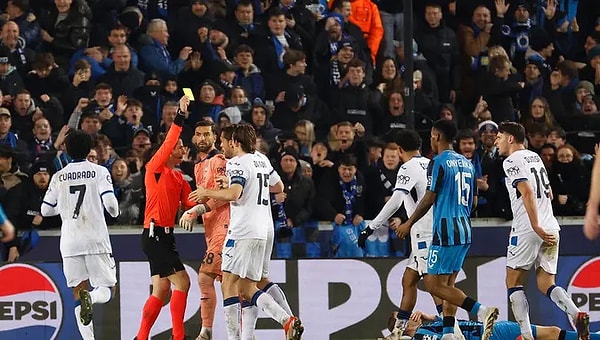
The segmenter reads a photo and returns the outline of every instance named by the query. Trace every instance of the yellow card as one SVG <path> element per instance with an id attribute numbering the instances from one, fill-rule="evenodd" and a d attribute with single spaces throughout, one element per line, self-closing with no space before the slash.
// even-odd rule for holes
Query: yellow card
<path id="1" fill-rule="evenodd" d="M 190 98 L 191 101 L 195 101 L 193 91 L 189 88 L 183 88 L 184 95 Z"/>

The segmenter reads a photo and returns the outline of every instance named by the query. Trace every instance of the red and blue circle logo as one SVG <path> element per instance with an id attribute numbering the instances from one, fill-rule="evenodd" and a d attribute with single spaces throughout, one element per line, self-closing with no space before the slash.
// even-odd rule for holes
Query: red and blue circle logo
<path id="1" fill-rule="evenodd" d="M 595 332 L 600 330 L 600 299 L 600 257 L 595 257 L 582 264 L 575 272 L 571 278 L 567 291 L 578 308 L 583 312 L 589 313 L 590 321 L 590 331 Z M 574 327 L 573 320 L 570 320 L 573 327 Z"/>
<path id="2" fill-rule="evenodd" d="M 26 264 L 10 264 L 0 267 L 0 339 L 31 339 L 50 340 L 56 338 L 60 330 L 63 319 L 63 303 L 58 289 L 55 283 L 45 272 L 34 266 Z"/>

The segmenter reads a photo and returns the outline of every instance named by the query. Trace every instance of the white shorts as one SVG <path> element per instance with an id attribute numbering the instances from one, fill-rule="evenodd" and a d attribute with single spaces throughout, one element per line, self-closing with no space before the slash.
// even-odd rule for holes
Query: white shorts
<path id="1" fill-rule="evenodd" d="M 68 287 L 75 287 L 87 279 L 92 287 L 111 287 L 115 286 L 117 282 L 116 273 L 116 264 L 112 254 L 93 254 L 68 257 L 63 258 L 63 270 L 67 283 Z"/>
<path id="2" fill-rule="evenodd" d="M 412 248 L 408 263 L 407 262 L 407 267 L 417 272 L 421 276 L 427 273 L 427 261 L 428 257 L 429 245 L 430 245 L 428 241 L 417 241 L 418 242 L 414 242 L 411 246 Z"/>
<path id="3" fill-rule="evenodd" d="M 247 278 L 257 282 L 261 280 L 263 272 L 263 267 L 265 252 L 266 240 L 256 239 L 249 239 L 235 240 L 226 238 L 222 253 L 222 271 L 231 273 L 237 275 L 241 278 Z"/>
<path id="4" fill-rule="evenodd" d="M 544 271 L 550 274 L 557 274 L 557 268 L 560 237 L 558 231 L 551 231 L 556 237 L 557 241 L 555 245 L 551 246 L 546 245 L 540 237 L 534 232 L 521 235 L 511 235 L 509 239 L 509 243 L 507 251 L 507 267 L 513 269 L 529 270 L 533 268 L 537 269 L 541 267 Z"/>
<path id="5" fill-rule="evenodd" d="M 274 242 L 274 228 L 269 228 L 268 232 L 267 233 L 267 237 L 264 255 L 263 262 L 262 278 L 268 278 L 271 258 Z"/>

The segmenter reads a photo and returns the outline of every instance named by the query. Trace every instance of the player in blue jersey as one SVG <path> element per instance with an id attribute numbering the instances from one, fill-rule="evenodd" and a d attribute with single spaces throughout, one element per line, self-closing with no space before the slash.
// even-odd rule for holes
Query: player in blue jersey
<path id="1" fill-rule="evenodd" d="M 453 151 L 453 141 L 457 134 L 457 127 L 453 121 L 439 120 L 433 124 L 430 139 L 432 151 L 438 155 L 428 164 L 428 189 L 415 210 L 405 223 L 397 227 L 395 231 L 400 238 L 406 237 L 410 232 L 411 227 L 425 215 L 433 205 L 433 240 L 428 252 L 427 274 L 424 278 L 425 286 L 430 293 L 444 300 L 444 340 L 455 339 L 454 330 L 456 306 L 459 306 L 483 321 L 484 329 L 481 340 L 488 340 L 491 335 L 494 323 L 499 313 L 498 308 L 483 306 L 478 302 L 464 294 L 464 292 L 454 286 L 457 275 L 460 271 L 471 243 L 471 233 L 470 216 L 472 207 L 476 204 L 473 193 L 476 188 L 473 164 L 463 156 Z"/>
<path id="2" fill-rule="evenodd" d="M 412 315 L 404 334 L 411 337 L 416 340 L 424 340 L 428 339 L 432 340 L 441 338 L 444 326 L 435 315 L 431 315 L 416 311 Z M 562 330 L 555 326 L 547 326 L 531 325 L 531 331 L 536 340 L 578 340 L 578 335 L 575 331 Z M 518 323 L 510 321 L 496 321 L 490 340 L 517 340 L 521 335 L 521 331 Z M 482 340 L 483 324 L 480 322 L 459 320 L 458 324 L 466 340 Z M 600 334 L 592 333 L 589 340 L 600 340 Z"/>

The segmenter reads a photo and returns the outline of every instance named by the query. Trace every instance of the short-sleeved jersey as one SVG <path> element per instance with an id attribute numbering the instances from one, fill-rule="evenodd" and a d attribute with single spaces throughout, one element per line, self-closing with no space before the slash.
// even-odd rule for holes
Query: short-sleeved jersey
<path id="1" fill-rule="evenodd" d="M 451 150 L 445 150 L 434 158 L 429 164 L 428 172 L 429 190 L 437 193 L 433 208 L 433 237 L 432 244 L 445 246 L 467 244 L 471 244 L 471 228 L 470 217 L 476 185 L 475 180 L 475 171 L 472 163 L 463 156 Z"/>
<path id="2" fill-rule="evenodd" d="M 202 218 L 205 229 L 205 237 L 208 242 L 214 238 L 219 238 L 224 239 L 229 224 L 230 214 L 230 207 L 229 202 L 222 202 L 211 199 L 206 203 L 211 207 L 211 211 L 204 213 Z M 201 186 L 210 189 L 218 189 L 218 185 L 216 181 L 217 176 L 226 176 L 226 166 L 227 160 L 224 155 L 216 152 L 211 152 L 207 157 L 196 164 L 194 169 L 196 182 L 197 186 Z"/>
<path id="3" fill-rule="evenodd" d="M 6 223 L 7 219 L 6 215 L 1 205 L 0 206 L 0 225 L 4 225 L 2 224 Z"/>
<path id="4" fill-rule="evenodd" d="M 173 150 L 178 142 L 182 127 L 175 124 L 173 124 L 167 133 L 164 142 L 150 160 L 145 166 L 145 175 L 144 182 L 146 190 L 146 200 L 144 222 L 144 228 L 149 228 L 151 220 L 154 220 L 155 225 L 159 227 L 172 227 L 175 223 L 177 213 L 183 203 L 184 208 L 189 209 L 196 204 L 187 198 L 191 191 L 191 187 L 185 180 L 181 171 L 168 167 L 166 164 Z"/>
<path id="5" fill-rule="evenodd" d="M 280 176 L 273 168 L 267 157 L 257 152 L 234 157 L 227 162 L 226 170 L 227 176 L 230 181 L 230 185 L 238 184 L 243 187 L 242 193 L 238 199 L 230 203 L 230 223 L 228 231 L 228 237 L 234 239 L 267 239 L 267 228 L 273 228 L 273 222 L 270 201 L 270 196 L 269 187 L 280 181 Z"/>
<path id="6" fill-rule="evenodd" d="M 411 158 L 410 160 L 401 166 L 398 172 L 394 191 L 398 190 L 403 192 L 409 196 L 403 200 L 407 215 L 410 216 L 414 213 L 418 203 L 424 196 L 426 192 L 428 182 L 427 171 L 430 161 L 428 158 L 420 156 Z M 431 209 L 411 228 L 411 233 L 418 233 L 422 238 L 432 234 L 433 209 Z"/>
<path id="7" fill-rule="evenodd" d="M 67 257 L 91 254 L 112 253 L 112 250 L 104 214 L 105 209 L 102 200 L 103 195 L 114 195 L 114 191 L 111 176 L 106 168 L 87 161 L 79 161 L 70 163 L 62 169 L 53 175 L 42 203 L 53 207 L 57 210 L 62 220 L 60 244 L 60 250 L 63 257 Z"/>
<path id="8" fill-rule="evenodd" d="M 548 173 L 539 155 L 529 150 L 520 150 L 513 153 L 504 160 L 503 165 L 504 171 L 506 175 L 506 185 L 509 193 L 513 215 L 512 230 L 513 234 L 522 234 L 534 231 L 533 230 L 520 193 L 517 188 L 518 183 L 523 182 L 527 182 L 531 187 L 534 194 L 540 227 L 547 231 L 551 231 L 560 230 L 558 222 L 554 216 L 551 200 L 551 191 Z"/>

